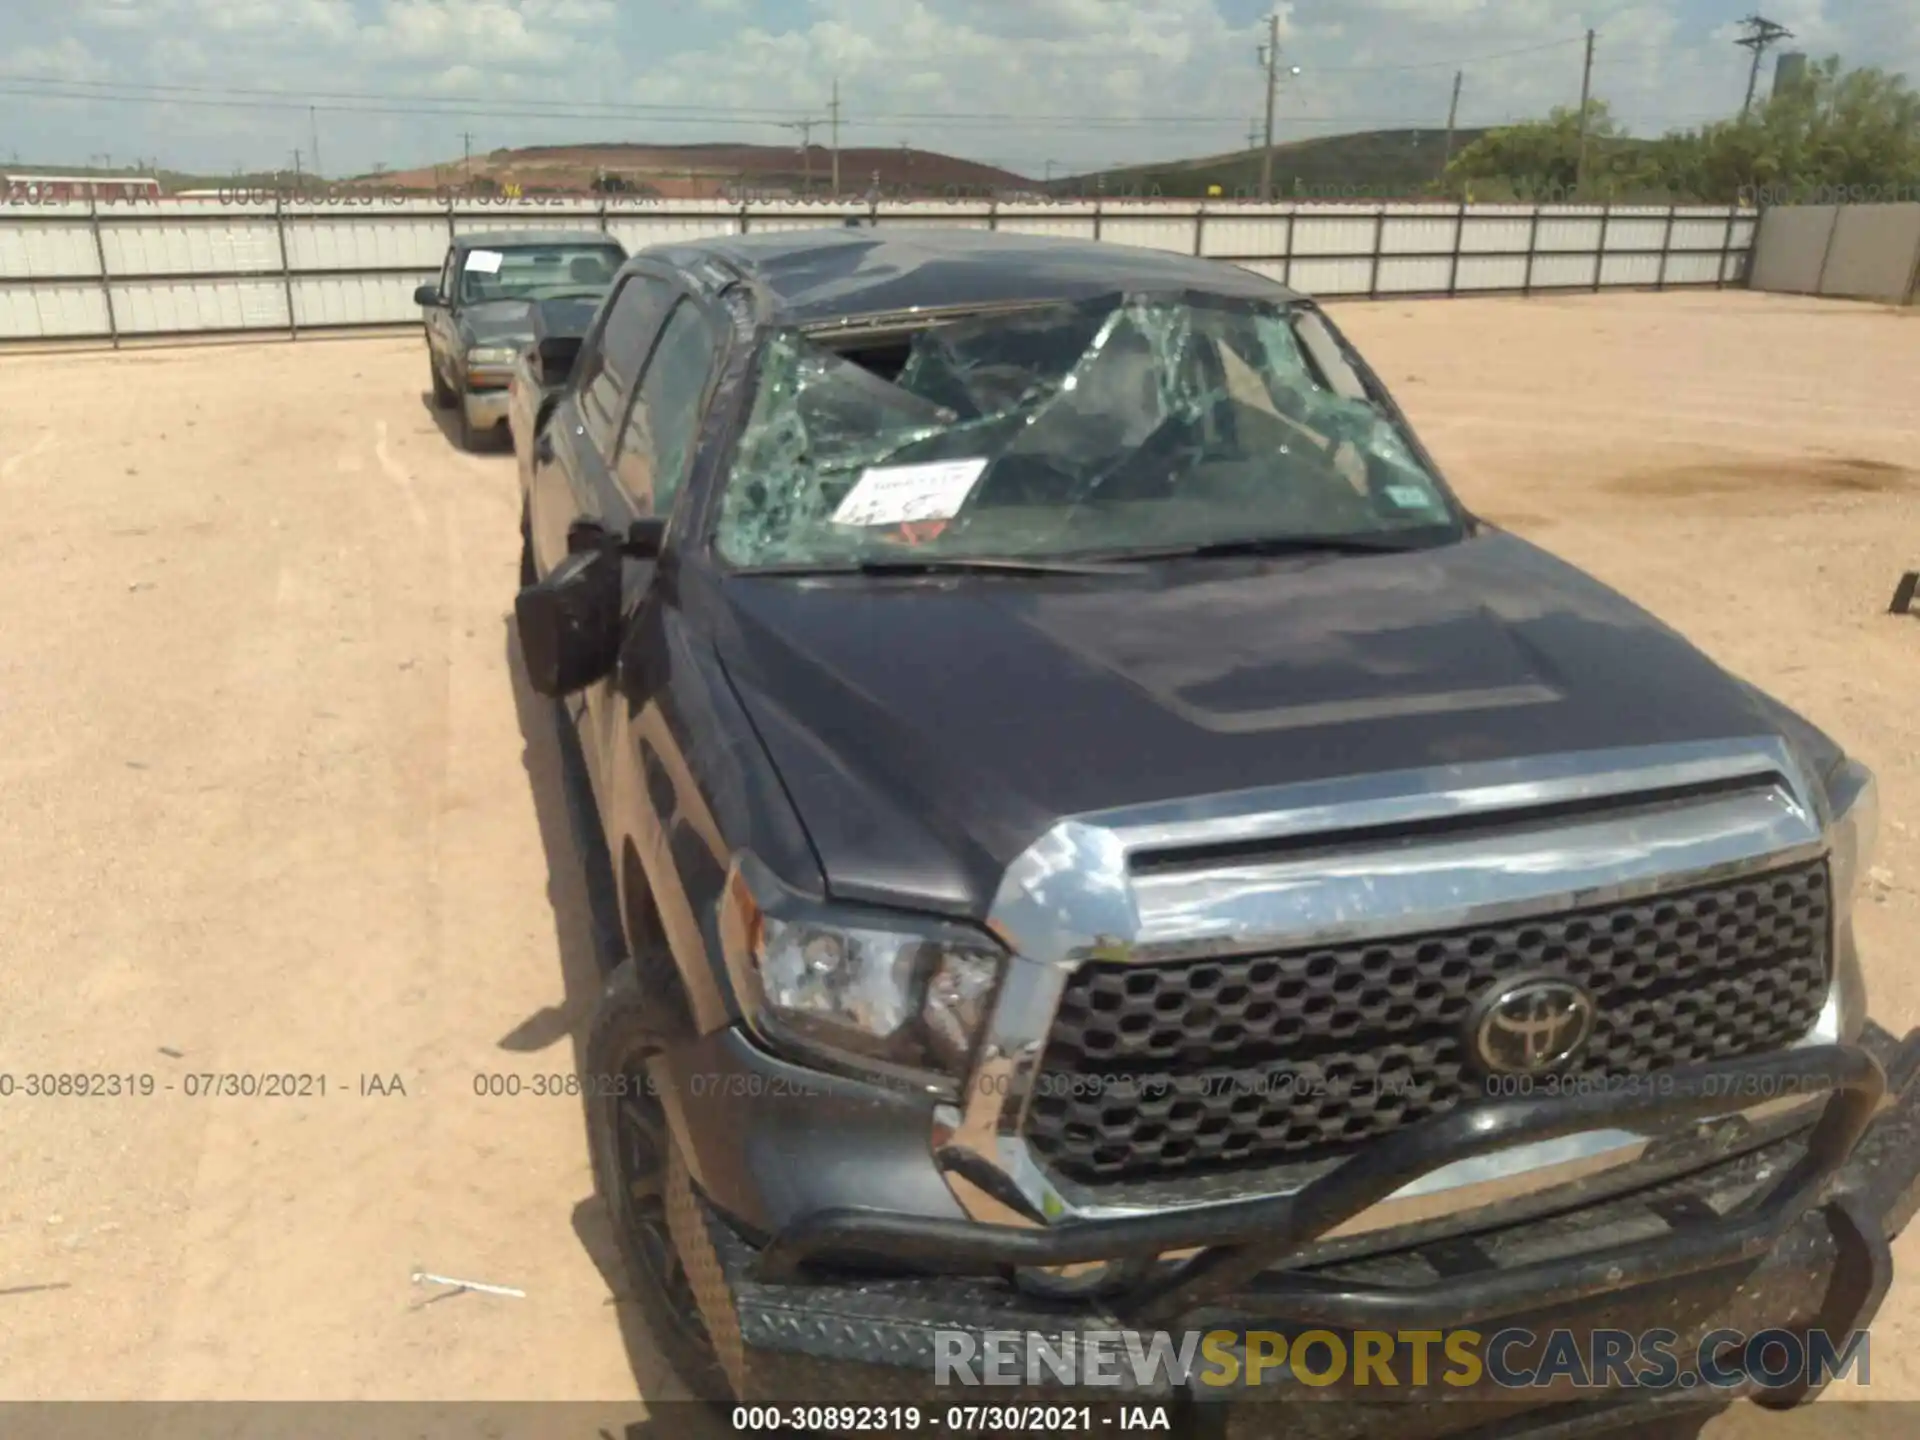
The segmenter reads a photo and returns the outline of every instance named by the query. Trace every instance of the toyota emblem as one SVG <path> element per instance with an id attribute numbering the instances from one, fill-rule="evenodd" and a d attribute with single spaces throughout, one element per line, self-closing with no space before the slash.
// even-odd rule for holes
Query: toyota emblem
<path id="1" fill-rule="evenodd" d="M 1532 1075 L 1554 1070 L 1572 1059 L 1590 1037 L 1595 1019 L 1594 1001 L 1585 989 L 1567 980 L 1550 977 L 1514 978 L 1486 994 L 1476 1006 L 1471 1023 L 1471 1045 L 1480 1064 L 1494 1073 Z"/>

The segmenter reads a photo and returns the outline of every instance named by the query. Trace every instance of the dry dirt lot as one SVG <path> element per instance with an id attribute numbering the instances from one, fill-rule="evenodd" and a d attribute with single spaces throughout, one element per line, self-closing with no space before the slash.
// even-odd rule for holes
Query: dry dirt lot
<path id="1" fill-rule="evenodd" d="M 676 1393 L 609 1287 L 576 1099 L 476 1097 L 475 1076 L 562 1074 L 593 982 L 593 928 L 557 795 L 552 730 L 511 676 L 505 622 L 515 581 L 517 496 L 511 457 L 458 454 L 425 402 L 424 346 L 409 336 L 0 359 L 0 545 L 0 1070 L 156 1076 L 151 1097 L 0 1101 L 0 1398 L 630 1398 Z M 1920 320 L 1867 307 L 1757 295 L 1672 294 L 1338 306 L 1470 503 L 1601 575 L 1833 731 L 1880 771 L 1888 824 L 1862 927 L 1878 1014 L 1894 1029 L 1920 1022 L 1920 975 L 1909 962 L 1920 916 L 1920 624 L 1882 614 L 1898 571 L 1920 563 Z M 1871 1396 L 1920 1399 L 1920 1239 L 1900 1245 L 1908 1271 L 1877 1325 Z M 184 1077 L 213 1071 L 325 1076 L 325 1098 L 187 1098 Z M 417 1268 L 521 1288 L 524 1299 L 468 1293 L 438 1304 L 408 1280 Z M 1729 1416 L 1723 1435 L 1779 1433 L 1754 1415 Z"/>

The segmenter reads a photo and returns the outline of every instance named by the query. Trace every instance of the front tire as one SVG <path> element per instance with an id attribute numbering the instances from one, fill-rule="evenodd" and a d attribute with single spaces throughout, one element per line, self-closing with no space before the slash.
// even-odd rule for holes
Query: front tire
<path id="1" fill-rule="evenodd" d="M 470 420 L 467 408 L 467 394 L 464 384 L 456 394 L 458 437 L 459 447 L 466 452 L 477 452 L 481 447 L 480 432 L 475 429 Z"/>
<path id="2" fill-rule="evenodd" d="M 608 1215 L 627 1285 L 661 1354 L 695 1398 L 718 1406 L 737 1399 L 704 1321 L 692 1282 L 674 1241 L 667 1213 L 671 1195 L 688 1193 L 687 1168 L 643 1065 L 668 1039 L 657 1019 L 664 999 L 643 987 L 631 958 L 616 967 L 592 1019 L 584 1055 L 587 1076 L 595 1077 L 587 1098 L 590 1143 L 596 1185 Z"/>
<path id="3" fill-rule="evenodd" d="M 459 398 L 456 392 L 446 384 L 441 375 L 439 365 L 430 352 L 430 367 L 433 397 L 436 407 L 444 410 L 452 407 Z"/>

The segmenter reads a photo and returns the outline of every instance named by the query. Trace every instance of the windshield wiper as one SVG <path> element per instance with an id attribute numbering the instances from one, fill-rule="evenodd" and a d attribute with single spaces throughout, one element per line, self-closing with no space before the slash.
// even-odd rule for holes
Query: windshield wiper
<path id="1" fill-rule="evenodd" d="M 809 576 L 814 575 L 865 575 L 882 576 L 953 573 L 1028 575 L 1111 575 L 1127 568 L 1113 560 L 1046 560 L 1009 557 L 902 557 L 898 558 L 874 558 L 838 563 L 803 563 L 757 566 L 737 572 L 743 575 Z"/>
<path id="2" fill-rule="evenodd" d="M 1102 552 L 1101 559 L 1116 561 L 1148 561 L 1191 558 L 1201 559 L 1326 554 L 1358 555 L 1367 554 L 1402 553 L 1422 547 L 1382 536 L 1357 535 L 1293 536 L 1246 537 L 1187 545 Z"/>

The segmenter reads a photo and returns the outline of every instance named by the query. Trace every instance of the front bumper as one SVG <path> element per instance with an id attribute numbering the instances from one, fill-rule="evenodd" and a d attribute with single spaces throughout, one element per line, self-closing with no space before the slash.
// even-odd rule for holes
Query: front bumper
<path id="1" fill-rule="evenodd" d="M 685 1185 L 670 1200 L 673 1227 L 710 1331 L 748 1402 L 873 1404 L 1164 1403 L 1203 1417 L 1209 1433 L 1326 1437 L 1462 1435 L 1462 1393 L 1405 1386 L 1389 1401 L 1325 1406 L 1203 1405 L 1169 1381 L 1147 1390 L 934 1386 L 935 1332 L 1021 1332 L 1053 1337 L 1098 1331 L 1331 1330 L 1673 1330 L 1681 1360 L 1712 1330 L 1821 1329 L 1839 1342 L 1876 1312 L 1892 1278 L 1889 1243 L 1920 1205 L 1920 1030 L 1899 1041 L 1871 1025 L 1860 1046 L 1821 1046 L 1674 1073 L 1682 1091 L 1640 1101 L 1616 1094 L 1476 1105 L 1389 1138 L 1292 1197 L 1173 1214 L 1022 1230 L 861 1210 L 820 1215 L 755 1247 Z M 1705 1120 L 1734 1108 L 1728 1097 L 1788 1091 L 1828 1097 L 1814 1125 L 1704 1170 L 1552 1216 L 1515 1220 L 1494 1208 L 1472 1237 L 1473 1265 L 1432 1245 L 1317 1266 L 1313 1241 L 1414 1175 L 1469 1156 L 1654 1113 Z M 1101 1304 L 1040 1301 L 997 1280 L 1009 1267 L 1177 1251 L 1209 1246 L 1176 1272 Z M 1645 1391 L 1595 1401 L 1506 1394 L 1491 1402 L 1502 1435 L 1584 1434 L 1589 1421 L 1628 1425 Z M 1343 1388 L 1289 1385 L 1219 1395 L 1234 1400 L 1337 1398 Z M 929 1271 L 912 1278 L 856 1278 L 861 1262 Z M 1808 1386 L 1759 1395 L 1768 1404 L 1797 1404 L 1812 1392 Z M 1686 1392 L 1719 1405 L 1759 1388 Z M 1528 1406 L 1547 1430 L 1512 1428 Z"/>
<path id="2" fill-rule="evenodd" d="M 503 383 L 498 389 L 469 390 L 464 393 L 463 402 L 468 423 L 474 429 L 483 429 L 506 422 L 509 416 L 510 392 Z"/>

